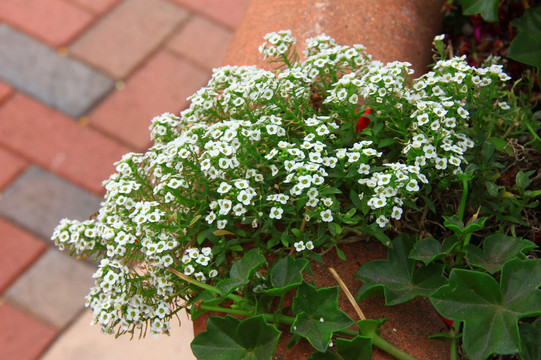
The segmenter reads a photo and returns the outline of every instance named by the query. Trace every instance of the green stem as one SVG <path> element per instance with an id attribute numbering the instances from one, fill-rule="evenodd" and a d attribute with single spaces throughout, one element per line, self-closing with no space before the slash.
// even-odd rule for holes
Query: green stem
<path id="1" fill-rule="evenodd" d="M 463 189 L 460 206 L 459 209 L 458 216 L 460 220 L 463 220 L 464 213 L 465 211 L 468 194 L 468 190 L 469 184 L 467 179 L 463 179 L 462 181 Z"/>
<path id="2" fill-rule="evenodd" d="M 378 335 L 373 333 L 372 340 L 373 345 L 400 360 L 417 360 L 416 358 L 409 354 L 403 351 L 394 345 L 385 340 Z"/>
<path id="3" fill-rule="evenodd" d="M 417 360 L 416 358 L 403 351 L 394 345 L 385 340 L 375 333 L 372 335 L 367 335 L 372 337 L 372 344 L 377 347 L 400 360 Z M 211 305 L 201 304 L 199 308 L 204 310 L 238 315 L 245 316 L 250 316 L 254 315 L 253 311 L 226 308 Z M 263 313 L 262 315 L 267 322 L 276 322 L 291 325 L 295 322 L 295 317 L 290 316 L 277 313 L 273 314 Z M 357 331 L 350 329 L 346 329 L 335 332 L 350 337 L 354 337 L 360 334 Z"/>
<path id="4" fill-rule="evenodd" d="M 457 343 L 457 341 L 455 329 L 454 324 L 449 331 L 450 335 L 452 335 L 452 337 L 450 343 L 450 360 L 458 360 Z"/>
<path id="5" fill-rule="evenodd" d="M 188 276 L 169 266 L 167 269 L 175 275 L 185 281 L 205 290 L 209 291 L 218 295 L 222 295 L 221 291 L 215 287 L 198 281 Z M 243 297 L 237 295 L 231 294 L 224 296 L 236 303 L 240 303 L 245 301 Z"/>

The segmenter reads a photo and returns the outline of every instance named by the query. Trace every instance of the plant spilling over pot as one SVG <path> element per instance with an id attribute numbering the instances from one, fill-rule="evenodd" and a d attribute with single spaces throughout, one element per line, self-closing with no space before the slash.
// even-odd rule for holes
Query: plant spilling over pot
<path id="1" fill-rule="evenodd" d="M 180 309 L 187 308 L 193 318 L 209 311 L 229 315 L 209 317 L 206 330 L 195 337 L 191 348 L 199 359 L 271 359 L 282 331 L 292 333 L 291 342 L 308 341 L 313 347 L 312 359 L 369 359 L 374 345 L 401 359 L 412 357 L 379 337 L 380 319 L 353 319 L 337 307 L 339 287 L 316 288 L 309 280 L 310 260 L 322 262 L 321 254 L 332 250 L 345 261 L 351 261 L 340 249 L 341 243 L 379 241 L 388 247 L 388 259 L 365 263 L 355 274 L 363 283 L 356 295 L 357 300 L 382 293 L 388 306 L 403 303 L 417 297 L 427 297 L 449 324 L 449 332 L 433 335 L 450 341 L 452 358 L 484 359 L 493 354 L 521 354 L 526 360 L 539 353 L 541 298 L 541 265 L 534 241 L 541 219 L 535 198 L 541 194 L 539 121 L 512 91 L 500 64 L 474 69 L 463 57 L 447 59 L 441 35 L 433 42 L 441 57 L 430 72 L 412 81 L 410 64 L 403 62 L 382 63 L 371 59 L 362 45 L 342 46 L 324 34 L 308 40 L 304 61 L 300 61 L 289 30 L 268 34 L 259 51 L 279 66 L 272 72 L 249 66 L 217 68 L 207 86 L 190 97 L 191 106 L 179 116 L 164 114 L 153 119 L 150 132 L 155 145 L 144 154 L 128 153 L 116 165 L 117 172 L 104 182 L 107 192 L 97 216 L 87 221 L 62 220 L 52 236 L 57 245 L 75 255 L 100 261 L 86 305 L 94 309 L 94 321 L 107 333 L 168 333 L 171 321 Z"/>

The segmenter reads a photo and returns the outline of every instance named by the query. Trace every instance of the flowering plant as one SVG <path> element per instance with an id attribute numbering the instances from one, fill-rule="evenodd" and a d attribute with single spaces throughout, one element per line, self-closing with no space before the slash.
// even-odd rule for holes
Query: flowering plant
<path id="1" fill-rule="evenodd" d="M 354 321 L 337 307 L 338 288 L 317 289 L 302 279 L 310 267 L 308 259 L 322 261 L 321 252 L 334 251 L 347 262 L 340 245 L 343 241 L 377 239 L 389 248 L 389 259 L 366 263 L 355 275 L 365 283 L 356 296 L 358 300 L 382 289 L 389 306 L 420 296 L 429 297 L 438 312 L 454 322 L 447 335 L 454 347 L 462 341 L 466 354 L 473 359 L 522 351 L 526 343 L 518 334 L 517 319 L 541 313 L 541 263 L 524 255 L 537 246 L 526 238 L 540 225 L 531 216 L 541 191 L 529 189 L 540 178 L 524 168 L 524 160 L 539 149 L 538 122 L 505 85 L 509 78 L 498 64 L 474 69 L 461 58 L 445 59 L 442 37 L 434 39 L 440 57 L 432 71 L 410 82 L 410 64 L 403 62 L 382 63 L 371 59 L 362 45 L 340 46 L 325 34 L 308 40 L 304 61 L 300 61 L 289 30 L 268 34 L 259 51 L 280 66 L 273 72 L 250 66 L 217 68 L 207 86 L 190 96 L 191 106 L 179 116 L 164 114 L 153 119 L 150 132 L 155 144 L 144 154 L 128 153 L 116 165 L 117 172 L 104 182 L 107 192 L 98 214 L 88 221 L 61 220 L 52 237 L 57 245 L 73 254 L 100 260 L 95 283 L 85 303 L 94 310 L 94 320 L 106 333 L 168 333 L 170 320 L 184 307 L 195 317 L 205 311 L 217 311 L 242 317 L 210 317 L 205 331 L 196 337 L 191 348 L 199 359 L 272 358 L 280 332 L 276 324 L 288 324 L 295 341 L 305 337 L 315 349 L 314 359 L 353 359 L 348 354 L 355 353 L 370 358 L 372 344 L 400 358 L 412 358 L 379 337 L 377 320 L 360 320 L 353 331 Z M 515 163 L 516 182 L 510 185 L 498 182 L 508 164 Z M 286 293 L 295 295 L 291 308 L 281 306 Z M 349 337 L 336 340 L 336 352 L 329 348 L 333 336 Z M 494 319 L 489 335 L 481 326 Z M 522 278 L 529 278 L 527 289 L 518 285 Z M 522 150 L 522 161 L 514 156 Z"/>

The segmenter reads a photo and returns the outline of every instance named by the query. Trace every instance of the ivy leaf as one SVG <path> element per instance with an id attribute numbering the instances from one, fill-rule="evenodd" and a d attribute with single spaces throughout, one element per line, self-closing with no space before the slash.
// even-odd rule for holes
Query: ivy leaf
<path id="1" fill-rule="evenodd" d="M 521 354 L 524 360 L 536 360 L 541 359 L 541 341 L 538 340 L 541 339 L 541 317 L 532 323 L 524 323 L 519 326 L 519 330 L 521 341 L 522 346 L 522 350 Z"/>
<path id="2" fill-rule="evenodd" d="M 280 333 L 274 325 L 267 324 L 262 315 L 247 318 L 242 321 L 229 315 L 225 317 L 221 317 L 211 316 L 207 321 L 207 329 L 195 337 L 191 344 L 191 348 L 194 355 L 201 360 L 235 360 L 242 359 L 249 360 L 272 359 L 275 351 Z"/>
<path id="3" fill-rule="evenodd" d="M 538 8 L 529 8 L 525 10 L 522 16 L 511 21 L 511 25 L 522 31 L 528 31 L 536 34 L 541 36 L 541 9 L 537 7 Z"/>
<path id="4" fill-rule="evenodd" d="M 482 268 L 493 274 L 501 269 L 506 262 L 518 256 L 524 252 L 528 251 L 537 247 L 533 242 L 525 239 L 508 236 L 502 233 L 496 233 L 486 237 L 483 243 L 483 248 L 482 250 L 478 247 L 468 243 L 467 248 L 466 259 L 470 265 Z"/>
<path id="5" fill-rule="evenodd" d="M 224 296 L 230 293 L 239 287 L 247 284 L 249 278 L 253 271 L 266 262 L 265 257 L 259 253 L 259 249 L 253 249 L 244 255 L 241 259 L 234 262 L 230 270 L 230 278 L 224 279 L 217 284 L 217 288 L 221 291 Z"/>
<path id="6" fill-rule="evenodd" d="M 342 330 L 353 324 L 353 320 L 346 314 L 342 311 L 338 309 L 338 287 L 318 289 L 308 283 L 302 283 L 297 292 L 297 296 L 293 299 L 292 310 L 296 318 L 291 328 L 291 332 L 305 337 L 315 349 L 321 352 L 325 352 L 331 340 L 332 334 L 337 331 Z"/>
<path id="7" fill-rule="evenodd" d="M 370 337 L 358 336 L 350 340 L 339 338 L 336 341 L 336 349 L 340 357 L 335 353 L 330 351 L 313 353 L 308 360 L 370 360 L 372 357 L 372 340 Z"/>
<path id="8" fill-rule="evenodd" d="M 337 339 L 336 344 L 337 351 L 341 355 L 343 359 L 352 360 L 370 360 L 372 357 L 372 340 L 370 337 L 360 336 L 359 335 L 354 338 L 350 340 L 345 339 L 341 338 Z"/>
<path id="9" fill-rule="evenodd" d="M 302 283 L 302 272 L 308 264 L 308 260 L 303 258 L 298 258 L 296 259 L 290 256 L 288 256 L 277 261 L 270 271 L 269 276 L 273 288 L 266 290 L 265 293 L 274 296 L 280 296 L 298 286 Z"/>
<path id="10" fill-rule="evenodd" d="M 485 21 L 490 22 L 498 22 L 498 0 L 462 0 L 462 7 L 464 15 L 471 15 L 480 14 Z"/>
<path id="11" fill-rule="evenodd" d="M 306 360 L 342 360 L 342 358 L 335 353 L 330 351 L 325 351 L 327 352 L 316 352 L 312 353 L 311 357 Z"/>
<path id="12" fill-rule="evenodd" d="M 354 275 L 365 283 L 359 290 L 356 296 L 358 301 L 373 295 L 382 287 L 384 292 L 386 305 L 394 305 L 405 302 L 419 296 L 428 296 L 446 282 L 443 276 L 443 264 L 430 264 L 426 266 L 423 265 L 417 268 L 414 260 L 408 259 L 408 256 L 413 246 L 415 239 L 404 234 L 401 234 L 392 241 L 393 247 L 388 249 L 388 259 L 371 261 L 363 265 Z"/>
<path id="13" fill-rule="evenodd" d="M 433 238 L 423 238 L 415 244 L 413 248 L 409 254 L 409 258 L 422 261 L 427 265 L 435 260 L 439 257 L 445 255 L 442 244 L 437 240 Z"/>
<path id="14" fill-rule="evenodd" d="M 356 324 L 358 328 L 361 335 L 364 335 L 369 337 L 372 338 L 377 335 L 379 335 L 381 326 L 388 320 L 384 318 L 382 319 L 369 319 L 359 320 Z"/>
<path id="15" fill-rule="evenodd" d="M 520 30 L 519 34 L 514 38 L 510 45 L 508 52 L 508 56 L 513 59 L 526 64 L 537 67 L 537 71 L 538 77 L 541 77 L 541 48 L 541 8 L 540 7 L 525 9 L 524 13 L 520 18 L 514 19 L 510 24 Z"/>
<path id="16" fill-rule="evenodd" d="M 484 360 L 491 354 L 512 354 L 520 351 L 518 331 L 518 319 L 525 316 L 530 316 L 541 313 L 541 292 L 538 288 L 541 283 L 541 260 L 525 260 L 515 259 L 503 265 L 500 284 L 491 276 L 483 272 L 460 269 L 452 269 L 449 279 L 449 284 L 441 287 L 431 297 L 431 301 L 436 310 L 445 317 L 452 320 L 464 322 L 463 336 L 464 348 L 468 356 L 473 360 Z"/>
<path id="17" fill-rule="evenodd" d="M 539 73 L 541 70 L 541 39 L 539 35 L 531 32 L 524 31 L 520 31 L 513 40 L 509 46 L 508 55 L 511 58 L 519 62 L 529 65 L 537 67 Z"/>

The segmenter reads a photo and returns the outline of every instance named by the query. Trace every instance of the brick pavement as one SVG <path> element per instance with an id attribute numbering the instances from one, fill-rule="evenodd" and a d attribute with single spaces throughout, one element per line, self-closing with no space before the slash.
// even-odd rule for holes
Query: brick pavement
<path id="1" fill-rule="evenodd" d="M 188 105 L 186 98 L 207 82 L 213 68 L 220 63 L 249 0 L 1 0 L 0 6 L 0 359 L 119 359 L 157 357 L 163 359 L 190 358 L 191 325 L 187 320 L 170 338 L 143 340 L 115 340 L 100 334 L 98 327 L 88 327 L 92 315 L 84 307 L 84 297 L 92 283 L 93 264 L 82 261 L 76 261 L 55 249 L 49 239 L 54 227 L 62 217 L 84 219 L 97 210 L 103 191 L 101 184 L 113 170 L 113 162 L 129 151 L 143 151 L 150 145 L 148 129 L 151 118 L 164 112 L 177 113 Z"/>

